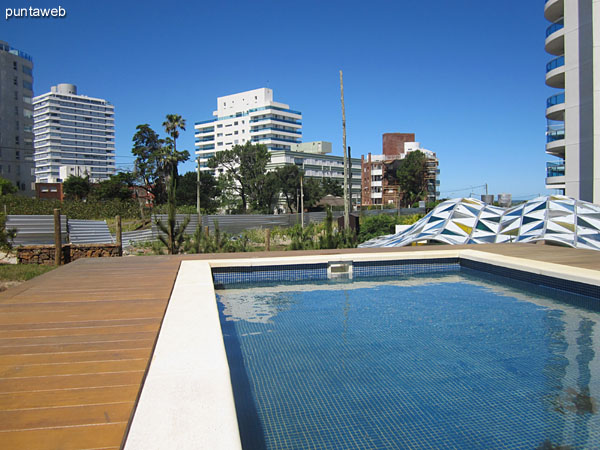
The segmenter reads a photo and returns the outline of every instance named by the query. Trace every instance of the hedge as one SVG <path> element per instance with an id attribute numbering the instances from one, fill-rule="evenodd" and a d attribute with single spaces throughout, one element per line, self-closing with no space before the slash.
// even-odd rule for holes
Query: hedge
<path id="1" fill-rule="evenodd" d="M 1 212 L 5 212 L 10 215 L 52 215 L 55 208 L 61 208 L 61 213 L 72 219 L 102 219 L 111 218 L 119 215 L 125 219 L 140 218 L 140 212 L 139 203 L 135 200 L 120 200 L 116 199 L 100 201 L 96 200 L 83 201 L 67 200 L 61 202 L 57 200 L 29 198 L 15 195 L 0 196 Z"/>

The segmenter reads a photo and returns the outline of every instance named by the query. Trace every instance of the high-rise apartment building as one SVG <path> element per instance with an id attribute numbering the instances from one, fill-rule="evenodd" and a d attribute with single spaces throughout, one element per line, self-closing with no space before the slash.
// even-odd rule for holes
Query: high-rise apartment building
<path id="1" fill-rule="evenodd" d="M 34 146 L 33 141 L 33 108 L 32 104 L 33 90 L 33 65 L 32 58 L 25 53 L 13 48 L 6 42 L 0 40 L 0 176 L 14 183 L 20 193 L 26 195 L 33 196 L 34 192 L 33 161 Z"/>
<path id="2" fill-rule="evenodd" d="M 387 176 L 388 172 L 397 170 L 399 161 L 405 158 L 410 152 L 419 151 L 426 156 L 424 179 L 426 194 L 425 201 L 435 201 L 439 194 L 438 167 L 439 163 L 435 153 L 429 150 L 422 148 L 419 142 L 415 142 L 415 135 L 411 133 L 385 133 L 383 137 L 383 155 L 372 155 L 368 153 L 367 157 L 361 156 L 362 192 L 362 206 L 379 205 L 398 205 L 402 198 L 402 192 L 398 184 L 394 182 L 393 177 Z"/>
<path id="3" fill-rule="evenodd" d="M 301 142 L 302 134 L 302 116 L 300 112 L 291 110 L 289 105 L 273 101 L 273 90 L 266 88 L 262 88 L 217 98 L 217 110 L 213 112 L 214 119 L 195 123 L 195 139 L 196 153 L 201 170 L 212 170 L 207 167 L 207 160 L 217 152 L 230 149 L 235 145 L 242 145 L 248 142 L 266 145 L 269 151 L 282 150 L 290 150 L 293 144 Z"/>
<path id="4" fill-rule="evenodd" d="M 115 172 L 114 106 L 104 99 L 88 97 L 77 93 L 77 86 L 70 84 L 60 84 L 51 88 L 51 92 L 33 98 L 34 111 L 35 155 L 35 171 L 36 181 L 47 183 L 63 182 L 69 175 L 89 176 L 91 182 L 98 182 L 106 179 Z"/>
<path id="5" fill-rule="evenodd" d="M 548 122 L 546 152 L 557 159 L 547 163 L 546 187 L 575 198 L 600 204 L 600 70 L 596 70 L 600 64 L 600 3 L 596 0 L 546 0 L 544 12 L 545 18 L 551 22 L 546 31 L 545 48 L 548 53 L 556 56 L 546 65 L 546 85 L 561 90 L 547 99 L 546 116 Z"/>

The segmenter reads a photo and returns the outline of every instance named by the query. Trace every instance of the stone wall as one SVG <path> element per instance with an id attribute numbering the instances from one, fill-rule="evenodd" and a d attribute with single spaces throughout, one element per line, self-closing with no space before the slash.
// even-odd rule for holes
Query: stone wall
<path id="1" fill-rule="evenodd" d="M 65 264 L 81 258 L 118 257 L 123 255 L 121 246 L 114 244 L 65 244 L 63 247 L 61 264 Z M 55 249 L 54 245 L 37 245 L 35 246 L 21 246 L 16 248 L 18 264 L 32 264 L 55 265 Z"/>
<path id="2" fill-rule="evenodd" d="M 71 244 L 70 259 L 72 261 L 82 258 L 118 257 L 122 256 L 122 249 L 120 245 L 114 244 Z"/>

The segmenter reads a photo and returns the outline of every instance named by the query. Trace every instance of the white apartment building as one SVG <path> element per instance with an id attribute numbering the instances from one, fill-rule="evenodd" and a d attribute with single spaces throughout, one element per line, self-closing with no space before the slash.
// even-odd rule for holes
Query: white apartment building
<path id="1" fill-rule="evenodd" d="M 230 149 L 235 145 L 242 145 L 249 142 L 266 145 L 269 151 L 286 150 L 291 150 L 292 145 L 301 142 L 302 134 L 302 116 L 300 112 L 291 110 L 289 105 L 273 101 L 273 90 L 266 88 L 262 88 L 217 98 L 217 110 L 213 112 L 214 119 L 195 123 L 195 137 L 196 155 L 198 159 L 200 170 L 212 170 L 207 167 L 207 160 L 217 152 Z"/>
<path id="2" fill-rule="evenodd" d="M 547 99 L 546 116 L 548 121 L 546 153 L 554 157 L 553 161 L 547 163 L 546 188 L 578 199 L 600 204 L 600 70 L 597 70 L 600 64 L 600 0 L 545 0 L 544 17 L 551 22 L 546 31 L 545 50 L 556 57 L 546 65 L 546 85 L 561 90 Z"/>
<path id="3" fill-rule="evenodd" d="M 70 168 L 77 167 L 77 173 L 88 173 L 91 182 L 98 182 L 106 179 L 115 172 L 114 105 L 103 99 L 78 95 L 76 86 L 71 84 L 59 84 L 51 88 L 51 92 L 33 98 L 34 112 L 34 123 L 35 173 L 37 182 L 63 182 L 65 174 L 75 172 Z"/>
<path id="4" fill-rule="evenodd" d="M 344 173 L 343 156 L 330 155 L 332 148 L 332 143 L 323 141 L 301 143 L 293 144 L 290 150 L 275 150 L 271 151 L 271 161 L 267 166 L 267 170 L 273 170 L 286 165 L 295 165 L 304 172 L 305 177 L 320 179 L 331 179 L 339 182 L 343 187 L 343 177 Z M 350 184 L 351 188 L 353 205 L 361 205 L 361 159 L 357 158 L 351 158 L 351 180 Z"/>

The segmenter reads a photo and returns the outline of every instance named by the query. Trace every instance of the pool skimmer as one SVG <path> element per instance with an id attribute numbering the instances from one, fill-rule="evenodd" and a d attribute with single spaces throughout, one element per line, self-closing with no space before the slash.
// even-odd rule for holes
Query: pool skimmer
<path id="1" fill-rule="evenodd" d="M 327 267 L 327 279 L 353 279 L 353 261 L 329 261 Z"/>

